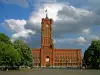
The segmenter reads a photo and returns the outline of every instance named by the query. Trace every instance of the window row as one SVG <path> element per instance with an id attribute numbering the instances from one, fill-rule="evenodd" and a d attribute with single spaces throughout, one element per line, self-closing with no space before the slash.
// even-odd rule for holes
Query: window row
<path id="1" fill-rule="evenodd" d="M 78 60 L 76 60 L 55 60 L 55 62 L 74 62 Z"/>
<path id="2" fill-rule="evenodd" d="M 60 66 L 65 65 L 63 66 L 67 65 L 65 66 L 71 65 L 69 66 L 76 65 L 81 65 L 81 63 L 55 63 L 55 66 Z"/>
<path id="3" fill-rule="evenodd" d="M 38 54 L 35 54 L 31 55 L 36 57 L 37 56 L 41 56 Z"/>
<path id="4" fill-rule="evenodd" d="M 55 55 L 80 55 L 80 53 L 74 52 L 75 53 L 66 52 L 62 52 L 64 53 L 58 52 L 60 53 L 55 53 Z"/>
<path id="5" fill-rule="evenodd" d="M 61 56 L 55 56 L 55 58 L 81 58 L 81 56 L 63 56 L 59 55 Z"/>

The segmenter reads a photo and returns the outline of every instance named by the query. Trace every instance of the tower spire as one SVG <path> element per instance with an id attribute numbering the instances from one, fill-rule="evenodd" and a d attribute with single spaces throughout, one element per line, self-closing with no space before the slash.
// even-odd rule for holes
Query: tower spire
<path id="1" fill-rule="evenodd" d="M 46 14 L 46 18 L 48 18 L 47 9 L 45 10 Z"/>

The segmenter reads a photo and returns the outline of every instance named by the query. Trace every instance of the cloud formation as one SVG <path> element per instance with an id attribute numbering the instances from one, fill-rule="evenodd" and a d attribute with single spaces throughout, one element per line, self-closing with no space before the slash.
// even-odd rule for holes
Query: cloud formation
<path id="1" fill-rule="evenodd" d="M 29 29 L 25 29 L 26 21 L 24 20 L 20 20 L 16 19 L 18 20 L 13 19 L 9 19 L 8 21 L 7 19 L 5 20 L 4 21 L 2 24 L 4 27 L 14 33 L 12 36 L 11 40 L 13 41 L 21 37 L 24 39 L 30 37 L 30 34 L 35 34 L 36 32 L 37 31 L 33 31 Z"/>
<path id="2" fill-rule="evenodd" d="M 89 29 L 85 29 L 84 31 L 83 29 L 83 33 L 87 35 L 91 32 L 90 31 Z"/>
<path id="3" fill-rule="evenodd" d="M 56 3 L 48 4 L 49 3 L 41 5 L 41 7 L 37 7 L 37 11 L 33 11 L 30 16 L 29 19 L 30 20 L 22 20 L 8 19 L 4 21 L 3 25 L 9 26 L 6 28 L 8 28 L 12 31 L 13 31 L 14 34 L 13 34 L 11 39 L 16 40 L 18 38 L 20 38 L 25 39 L 28 44 L 32 47 L 39 47 L 40 45 L 40 41 L 41 37 L 40 33 L 41 27 L 41 18 L 45 17 L 45 10 L 48 9 L 48 17 L 53 19 L 53 26 L 52 24 L 53 30 L 53 36 L 55 43 L 56 47 L 62 47 L 64 48 L 72 46 L 76 48 L 89 45 L 91 41 L 95 39 L 97 40 L 100 38 L 96 35 L 90 35 L 91 31 L 90 33 L 91 26 L 97 23 L 99 24 L 99 22 L 97 18 L 99 18 L 95 11 L 93 11 L 86 9 L 81 8 L 77 8 L 73 6 L 68 4 L 69 3 L 63 4 L 65 3 Z M 62 38 L 61 36 L 64 36 L 70 34 L 74 34 L 73 37 L 76 33 L 78 35 L 83 34 L 86 36 L 78 36 L 71 38 L 70 35 L 67 39 L 67 37 Z"/>
<path id="4" fill-rule="evenodd" d="M 70 44 L 74 44 L 83 45 L 89 42 L 85 39 L 86 38 L 79 36 L 81 37 L 75 38 L 59 38 L 54 41 L 57 43 L 65 43 L 66 41 L 66 45 L 68 42 Z"/>
<path id="5" fill-rule="evenodd" d="M 38 9 L 36 12 L 32 12 L 32 13 L 28 22 L 28 25 L 26 25 L 26 28 L 34 30 L 35 29 L 36 31 L 40 31 L 41 23 L 41 18 L 45 17 L 45 9 L 48 9 L 48 17 L 53 19 L 53 23 L 54 22 L 52 26 L 53 26 L 53 31 L 55 37 L 57 34 L 57 36 L 66 34 L 67 33 L 82 33 L 82 32 L 87 34 L 89 32 L 88 28 L 89 29 L 91 25 L 93 25 L 95 20 L 94 19 L 95 15 L 96 16 L 92 11 L 84 10 L 86 9 L 76 8 L 73 6 L 71 6 L 66 4 L 60 3 L 62 4 L 56 3 L 53 4 L 45 4 L 43 5 L 39 8 Z"/>

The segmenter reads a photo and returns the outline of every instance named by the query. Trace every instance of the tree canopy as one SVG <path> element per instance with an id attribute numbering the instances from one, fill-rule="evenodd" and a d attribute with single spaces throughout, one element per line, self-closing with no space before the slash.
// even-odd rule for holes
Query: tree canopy
<path id="1" fill-rule="evenodd" d="M 4 42 L 10 44 L 11 44 L 11 42 L 8 36 L 3 33 L 0 33 L 0 42 Z"/>
<path id="2" fill-rule="evenodd" d="M 26 44 L 25 44 L 23 40 L 17 40 L 12 43 L 10 40 L 10 38 L 3 33 L 0 33 L 0 66 L 15 66 L 13 65 L 20 66 L 22 65 L 27 66 L 32 66 L 32 53 L 30 47 Z"/>
<path id="3" fill-rule="evenodd" d="M 20 65 L 31 66 L 32 66 L 32 55 L 31 48 L 29 48 L 27 44 L 25 44 L 23 40 L 16 40 L 13 44 L 16 50 L 17 48 L 21 56 L 21 61 Z"/>
<path id="4" fill-rule="evenodd" d="M 19 64 L 21 60 L 20 58 L 21 58 L 19 53 L 17 49 L 16 48 L 15 50 L 13 46 L 9 44 L 3 43 L 0 42 L 0 47 L 1 45 L 0 50 L 0 65 L 2 65 L 9 66 Z"/>
<path id="5" fill-rule="evenodd" d="M 85 52 L 84 55 L 84 59 L 83 57 L 84 62 L 87 66 L 91 66 L 91 68 L 99 68 L 100 64 L 100 40 L 93 40 L 91 43 L 91 44 Z"/>

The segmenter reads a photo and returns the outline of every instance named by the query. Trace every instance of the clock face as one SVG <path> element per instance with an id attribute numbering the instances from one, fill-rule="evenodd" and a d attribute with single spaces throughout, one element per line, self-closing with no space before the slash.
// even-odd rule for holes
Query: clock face
<path id="1" fill-rule="evenodd" d="M 48 25 L 45 26 L 48 28 Z"/>

